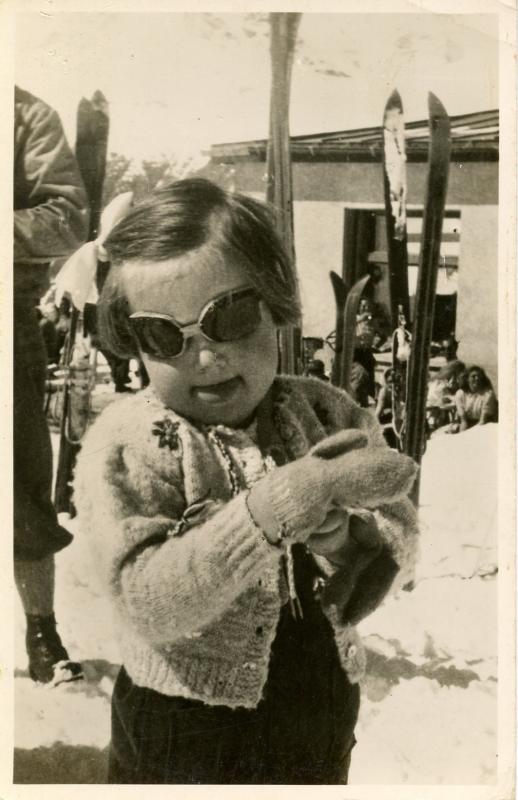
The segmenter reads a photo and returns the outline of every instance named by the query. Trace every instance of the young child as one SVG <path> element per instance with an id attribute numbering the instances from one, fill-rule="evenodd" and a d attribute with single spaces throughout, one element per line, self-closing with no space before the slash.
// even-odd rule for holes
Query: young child
<path id="1" fill-rule="evenodd" d="M 113 602 L 123 662 L 113 693 L 109 783 L 298 784 L 346 783 L 359 705 L 359 684 L 366 658 L 353 624 L 380 603 L 399 567 L 400 584 L 407 580 L 416 552 L 415 514 L 406 496 L 415 476 L 415 463 L 385 447 L 377 422 L 341 391 L 315 378 L 277 376 L 277 330 L 299 320 L 297 292 L 290 266 L 266 207 L 246 196 L 227 193 L 206 180 L 188 179 L 168 185 L 128 212 L 104 242 L 112 265 L 99 302 L 99 322 L 105 345 L 120 356 L 142 358 L 151 386 L 106 408 L 87 435 L 76 467 L 75 496 L 81 527 L 92 541 L 100 577 Z"/>

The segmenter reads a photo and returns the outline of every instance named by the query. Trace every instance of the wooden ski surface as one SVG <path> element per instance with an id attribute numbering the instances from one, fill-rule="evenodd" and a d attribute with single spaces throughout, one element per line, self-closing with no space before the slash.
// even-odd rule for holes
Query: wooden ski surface
<path id="1" fill-rule="evenodd" d="M 407 324 L 409 320 L 408 259 L 407 248 L 406 203 L 407 194 L 405 133 L 402 101 L 398 92 L 394 89 L 385 106 L 383 120 L 383 161 L 385 213 L 387 240 L 388 271 L 392 326 L 394 330 L 398 327 L 400 315 L 404 314 Z"/>
<path id="2" fill-rule="evenodd" d="M 342 386 L 341 371 L 342 361 L 341 356 L 344 338 L 343 332 L 344 328 L 344 313 L 347 296 L 347 288 L 342 278 L 336 272 L 330 271 L 330 279 L 332 284 L 335 302 L 335 313 L 336 319 L 335 323 L 334 344 L 334 357 L 331 375 L 331 383 L 336 386 Z"/>
<path id="3" fill-rule="evenodd" d="M 408 340 L 409 304 L 406 201 L 407 195 L 405 131 L 402 100 L 398 92 L 394 89 L 386 104 L 383 117 L 383 162 L 384 192 L 390 310 L 393 331 L 392 340 L 392 367 L 393 371 L 392 392 L 392 426 L 399 449 L 403 449 L 403 435 L 405 423 L 405 408 L 407 389 L 407 373 L 408 363 L 401 355 L 407 348 L 404 343 Z"/>
<path id="4" fill-rule="evenodd" d="M 360 300 L 370 279 L 370 275 L 365 275 L 356 282 L 348 292 L 343 315 L 342 344 L 340 356 L 340 386 L 348 392 L 351 392 L 351 379 L 356 336 L 357 316 Z"/>
<path id="5" fill-rule="evenodd" d="M 102 196 L 106 165 L 109 125 L 108 104 L 102 92 L 97 90 L 90 101 L 83 97 L 78 105 L 77 120 L 77 133 L 75 149 L 76 158 L 88 197 L 90 209 L 90 220 L 88 241 L 96 238 L 102 210 Z"/>
<path id="6" fill-rule="evenodd" d="M 421 462 L 425 441 L 426 405 L 430 351 L 443 220 L 448 182 L 451 143 L 449 118 L 443 105 L 433 93 L 428 94 L 429 121 L 429 155 L 424 214 L 413 330 L 413 338 L 410 358 L 406 418 L 406 430 L 404 438 L 404 451 L 417 462 Z M 418 484 L 414 490 L 415 500 L 418 495 Z"/>
<path id="7" fill-rule="evenodd" d="M 75 152 L 78 165 L 87 194 L 90 208 L 90 219 L 88 240 L 94 239 L 97 233 L 102 207 L 102 192 L 105 172 L 109 126 L 108 105 L 101 91 L 96 91 L 90 101 L 83 97 L 79 104 L 77 115 L 77 132 Z M 70 440 L 68 433 L 71 409 L 70 375 L 66 375 L 64 384 L 58 455 L 54 493 L 54 505 L 58 513 L 62 512 L 73 513 L 70 483 L 77 453 L 81 446 Z M 70 326 L 65 347 L 64 366 L 67 372 L 72 362 L 79 321 L 79 311 L 72 305 Z"/>
<path id="8" fill-rule="evenodd" d="M 366 287 L 370 279 L 370 275 L 366 275 L 361 278 L 348 290 L 344 280 L 334 272 L 329 272 L 335 297 L 336 313 L 335 354 L 332 371 L 331 380 L 332 384 L 351 392 L 351 380 L 356 338 L 357 318 L 359 304 Z"/>
<path id="9" fill-rule="evenodd" d="M 270 128 L 267 152 L 267 200 L 275 209 L 278 230 L 290 257 L 295 271 L 295 256 L 293 226 L 292 187 L 289 120 L 290 83 L 297 32 L 301 13 L 270 13 L 271 94 L 270 99 Z M 291 374 L 298 372 L 301 358 L 301 340 L 300 329 L 282 328 L 279 334 L 279 356 L 281 372 Z"/>

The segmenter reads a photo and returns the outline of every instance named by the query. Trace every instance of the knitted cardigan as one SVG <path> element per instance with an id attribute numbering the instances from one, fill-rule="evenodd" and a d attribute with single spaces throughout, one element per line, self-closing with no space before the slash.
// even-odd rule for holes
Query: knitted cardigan
<path id="1" fill-rule="evenodd" d="M 75 499 L 80 527 L 91 541 L 101 581 L 109 594 L 114 607 L 123 663 L 134 682 L 167 695 L 190 697 L 212 704 L 253 708 L 259 703 L 267 677 L 270 651 L 281 607 L 288 597 L 280 562 L 283 551 L 267 542 L 246 507 L 246 490 L 234 496 L 226 458 L 230 458 L 243 491 L 265 475 L 265 459 L 247 431 L 219 426 L 196 426 L 164 406 L 150 388 L 112 404 L 102 413 L 86 435 L 76 466 Z M 273 386 L 273 424 L 288 461 L 303 456 L 314 443 L 343 428 L 360 428 L 368 433 L 371 446 L 386 447 L 374 416 L 357 406 L 346 393 L 312 378 L 277 377 Z M 416 555 L 416 519 L 411 503 L 405 499 L 375 510 L 378 527 L 400 568 L 399 585 L 409 579 Z M 331 619 L 341 663 L 353 683 L 360 680 L 365 668 L 365 653 L 355 629 Z M 325 559 L 315 556 L 320 565 L 333 569 Z M 216 446 L 215 437 L 224 443 L 224 450 Z"/>

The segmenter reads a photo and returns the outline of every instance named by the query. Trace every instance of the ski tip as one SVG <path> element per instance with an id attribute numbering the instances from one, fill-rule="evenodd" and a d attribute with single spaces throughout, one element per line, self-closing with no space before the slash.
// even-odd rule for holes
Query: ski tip
<path id="1" fill-rule="evenodd" d="M 403 106 L 401 97 L 397 89 L 394 89 L 388 99 L 385 106 L 385 112 L 386 112 L 395 108 L 403 112 Z"/>
<path id="2" fill-rule="evenodd" d="M 344 305 L 346 300 L 347 292 L 347 288 L 341 276 L 334 271 L 330 271 L 329 276 L 331 281 L 336 303 L 340 305 Z"/>
<path id="3" fill-rule="evenodd" d="M 429 114 L 430 118 L 442 118 L 449 119 L 448 115 L 444 106 L 437 96 L 432 92 L 428 92 L 428 106 Z"/>

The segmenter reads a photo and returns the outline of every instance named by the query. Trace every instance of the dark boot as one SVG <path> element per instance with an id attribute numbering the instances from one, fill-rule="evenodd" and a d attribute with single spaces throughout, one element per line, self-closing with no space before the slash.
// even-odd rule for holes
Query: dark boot
<path id="1" fill-rule="evenodd" d="M 29 674 L 32 681 L 56 685 L 60 683 L 78 680 L 83 678 L 82 668 L 79 663 L 70 661 L 68 654 L 62 643 L 56 628 L 56 622 L 54 614 L 46 616 L 27 615 L 26 647 L 29 660 Z"/>

